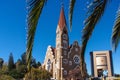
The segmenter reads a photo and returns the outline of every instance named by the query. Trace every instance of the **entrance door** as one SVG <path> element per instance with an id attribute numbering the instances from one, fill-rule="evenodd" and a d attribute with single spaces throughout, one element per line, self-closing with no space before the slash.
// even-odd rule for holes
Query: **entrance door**
<path id="1" fill-rule="evenodd" d="M 102 77 L 103 75 L 103 70 L 102 69 L 98 69 L 97 71 L 98 75 L 98 77 Z"/>

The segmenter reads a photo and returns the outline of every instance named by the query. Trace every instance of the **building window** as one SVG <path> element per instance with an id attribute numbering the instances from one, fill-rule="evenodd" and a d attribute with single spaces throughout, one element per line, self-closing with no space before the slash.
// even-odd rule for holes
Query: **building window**
<path id="1" fill-rule="evenodd" d="M 64 75 L 67 75 L 67 71 L 65 69 L 64 71 Z"/>
<path id="2" fill-rule="evenodd" d="M 50 71 L 51 66 L 51 62 L 49 58 L 47 64 L 47 70 Z"/>
<path id="3" fill-rule="evenodd" d="M 67 51 L 63 51 L 63 54 L 66 55 L 67 55 Z"/>
<path id="4" fill-rule="evenodd" d="M 68 60 L 67 59 L 63 59 L 63 63 L 66 64 L 68 63 Z"/>
<path id="5" fill-rule="evenodd" d="M 73 58 L 74 62 L 77 64 L 81 63 L 80 62 L 80 59 L 78 55 L 75 55 Z"/>
<path id="6" fill-rule="evenodd" d="M 67 49 L 68 45 L 68 44 L 66 40 L 63 40 L 63 48 L 66 49 Z"/>
<path id="7" fill-rule="evenodd" d="M 72 61 L 69 61 L 69 65 L 72 65 Z"/>
<path id="8" fill-rule="evenodd" d="M 76 53 L 78 50 L 78 48 L 75 48 Z"/>

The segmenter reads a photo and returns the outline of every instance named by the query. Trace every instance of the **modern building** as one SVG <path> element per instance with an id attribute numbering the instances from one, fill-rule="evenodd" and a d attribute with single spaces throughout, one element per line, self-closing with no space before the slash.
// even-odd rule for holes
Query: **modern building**
<path id="1" fill-rule="evenodd" d="M 60 16 L 56 31 L 56 47 L 48 46 L 46 53 L 46 54 L 43 65 L 42 66 L 47 70 L 52 73 L 53 79 L 60 80 L 80 80 L 80 69 L 79 71 L 80 67 L 79 69 L 80 65 L 80 53 L 81 49 L 77 41 L 75 41 L 70 47 L 69 44 L 69 40 L 68 31 L 66 23 L 65 14 L 64 16 L 64 11 L 63 6 L 60 13 Z M 75 73 L 72 73 L 73 72 Z"/>
<path id="2" fill-rule="evenodd" d="M 91 57 L 91 71 L 92 69 L 91 73 L 92 71 L 92 76 L 95 77 L 100 77 L 104 75 L 104 72 L 106 72 L 106 76 L 110 77 L 113 76 L 113 71 L 114 73 L 113 69 L 113 65 L 112 56 L 112 51 L 94 51 L 90 53 Z"/>

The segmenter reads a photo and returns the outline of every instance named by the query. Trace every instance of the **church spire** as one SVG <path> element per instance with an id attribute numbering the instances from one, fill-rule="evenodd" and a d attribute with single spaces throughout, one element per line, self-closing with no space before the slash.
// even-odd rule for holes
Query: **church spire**
<path id="1" fill-rule="evenodd" d="M 64 13 L 64 10 L 63 5 L 60 13 L 60 17 L 59 20 L 58 25 L 61 30 L 66 26 L 66 21 Z"/>

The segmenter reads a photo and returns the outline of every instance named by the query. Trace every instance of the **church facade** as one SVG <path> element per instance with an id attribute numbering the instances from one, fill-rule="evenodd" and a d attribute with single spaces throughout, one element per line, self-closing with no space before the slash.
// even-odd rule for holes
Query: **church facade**
<path id="1" fill-rule="evenodd" d="M 60 16 L 56 31 L 56 47 L 48 46 L 46 53 L 46 54 L 43 65 L 42 66 L 47 70 L 52 73 L 52 75 L 53 79 L 60 80 L 80 80 L 80 75 L 79 77 L 80 71 L 79 72 L 80 63 L 80 53 L 81 49 L 77 41 L 75 41 L 70 47 L 69 44 L 69 39 L 68 32 L 67 28 L 66 21 L 64 13 L 64 11 L 63 6 L 60 13 Z"/>

